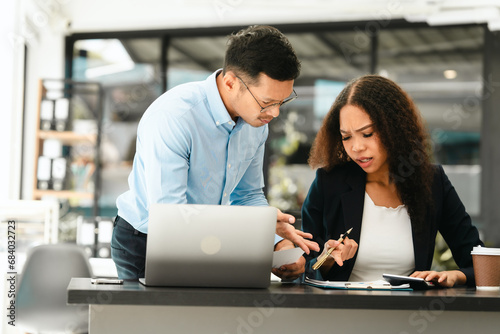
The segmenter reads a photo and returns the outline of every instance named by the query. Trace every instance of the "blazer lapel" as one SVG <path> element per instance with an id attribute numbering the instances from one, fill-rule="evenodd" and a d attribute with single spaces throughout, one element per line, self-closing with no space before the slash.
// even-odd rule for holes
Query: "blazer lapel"
<path id="1" fill-rule="evenodd" d="M 350 235 L 350 237 L 359 243 L 361 230 L 362 217 L 364 204 L 366 179 L 366 174 L 359 166 L 355 165 L 350 171 L 345 180 L 346 183 L 350 186 L 351 190 L 344 193 L 341 197 L 344 218 L 344 223 L 343 232 L 352 227 L 353 229 Z M 415 259 L 415 270 L 427 270 L 429 259 L 432 255 L 427 251 L 429 248 L 429 238 L 424 231 L 420 231 L 412 224 L 412 230 Z M 352 267 L 357 256 L 357 252 L 352 265 Z M 428 216 L 428 221 L 430 221 L 430 217 Z"/>
<path id="2" fill-rule="evenodd" d="M 350 235 L 351 238 L 359 242 L 360 237 L 362 217 L 364 202 L 365 185 L 366 181 L 366 175 L 361 169 L 353 168 L 346 178 L 345 182 L 351 187 L 351 191 L 344 193 L 341 198 L 344 218 L 344 231 L 352 227 L 353 229 Z"/>

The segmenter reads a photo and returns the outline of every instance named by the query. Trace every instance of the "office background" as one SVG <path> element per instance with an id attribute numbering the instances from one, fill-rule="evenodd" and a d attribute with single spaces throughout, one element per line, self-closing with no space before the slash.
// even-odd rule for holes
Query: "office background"
<path id="1" fill-rule="evenodd" d="M 498 51 L 500 20 L 498 1 L 436 1 L 355 1 L 345 4 L 317 0 L 306 5 L 299 2 L 227 1 L 120 1 L 25 1 L 3 4 L 4 49 L 10 51 L 0 65 L 4 68 L 2 130 L 4 164 L 0 167 L 0 199 L 5 200 L 41 198 L 33 192 L 37 187 L 33 174 L 39 166 L 35 152 L 40 150 L 37 135 L 40 79 L 66 79 L 99 82 L 103 90 L 101 113 L 99 185 L 90 184 L 89 188 L 99 192 L 96 211 L 91 209 L 94 205 L 89 198 L 69 200 L 71 206 L 82 207 L 82 216 L 113 216 L 115 197 L 127 187 L 126 180 L 134 150 L 135 131 L 138 120 L 149 104 L 165 90 L 183 82 L 202 79 L 221 66 L 227 35 L 249 24 L 263 23 L 278 26 L 290 39 L 304 65 L 296 84 L 300 99 L 283 111 L 281 117 L 272 124 L 267 149 L 266 165 L 267 193 L 270 202 L 284 210 L 297 213 L 314 174 L 305 164 L 310 145 L 325 113 L 346 81 L 365 73 L 379 73 L 397 81 L 412 95 L 424 116 L 431 135 L 435 161 L 445 165 L 468 210 L 490 244 L 500 244 L 499 209 L 495 202 L 499 194 L 499 179 L 494 170 L 500 154 L 494 146 L 498 116 L 495 105 L 499 98 Z M 96 118 L 87 112 L 86 116 L 76 116 L 79 125 L 85 127 L 85 120 Z M 80 106 L 87 104 L 92 97 L 79 96 Z"/>
<path id="2" fill-rule="evenodd" d="M 86 221 L 95 224 L 95 215 L 104 221 L 115 214 L 114 199 L 127 187 L 126 180 L 134 150 L 135 131 L 139 118 L 150 103 L 165 90 L 184 82 L 202 79 L 221 66 L 227 35 L 249 24 L 269 24 L 278 27 L 289 37 L 302 63 L 302 73 L 295 86 L 300 98 L 284 110 L 279 118 L 271 124 L 266 157 L 266 193 L 271 204 L 297 215 L 314 173 L 306 166 L 307 154 L 323 116 L 346 81 L 367 73 L 379 73 L 396 81 L 412 95 L 424 116 L 431 135 L 435 161 L 444 165 L 486 243 L 491 246 L 500 247 L 500 177 L 497 172 L 500 161 L 500 150 L 494 146 L 499 140 L 500 112 L 500 1 L 427 1 L 355 0 L 347 2 L 317 0 L 305 1 L 218 0 L 210 1 L 106 0 L 23 0 L 5 2 L 0 6 L 2 49 L 0 67 L 2 73 L 0 138 L 1 142 L 0 202 L 36 199 L 38 158 L 38 113 L 40 102 L 40 79 L 69 79 L 81 82 L 98 82 L 102 90 L 102 107 L 91 107 L 96 95 L 71 98 L 72 111 L 80 110 L 79 123 L 83 128 L 96 119 L 91 110 L 97 108 L 102 118 L 99 134 L 100 154 L 91 153 L 86 163 L 94 163 L 100 178 L 91 180 L 86 190 L 99 196 L 82 197 L 56 197 L 59 207 L 55 241 L 78 241 L 76 228 Z"/>

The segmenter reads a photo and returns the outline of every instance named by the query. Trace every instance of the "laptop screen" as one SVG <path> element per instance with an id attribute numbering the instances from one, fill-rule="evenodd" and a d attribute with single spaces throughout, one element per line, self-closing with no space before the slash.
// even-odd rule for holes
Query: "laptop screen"
<path id="1" fill-rule="evenodd" d="M 260 288 L 269 286 L 273 252 L 277 210 L 271 207 L 175 204 L 153 204 L 150 209 L 147 244 L 145 284 L 156 286 L 240 287 L 256 287 Z"/>

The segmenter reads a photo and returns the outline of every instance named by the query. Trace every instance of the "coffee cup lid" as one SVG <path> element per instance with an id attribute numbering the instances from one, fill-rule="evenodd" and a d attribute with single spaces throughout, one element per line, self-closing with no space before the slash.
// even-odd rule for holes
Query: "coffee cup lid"
<path id="1" fill-rule="evenodd" d="M 471 251 L 471 255 L 499 255 L 500 257 L 500 248 L 495 248 L 476 246 L 478 247 L 473 247 L 473 250 Z"/>

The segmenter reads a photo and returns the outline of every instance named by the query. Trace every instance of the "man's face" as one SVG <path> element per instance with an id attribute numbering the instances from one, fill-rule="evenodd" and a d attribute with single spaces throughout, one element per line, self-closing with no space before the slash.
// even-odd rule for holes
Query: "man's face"
<path id="1" fill-rule="evenodd" d="M 235 88 L 233 92 L 233 97 L 231 106 L 228 110 L 232 118 L 240 117 L 252 126 L 259 127 L 269 123 L 273 118 L 278 117 L 280 112 L 279 108 L 281 104 L 289 98 L 294 96 L 293 87 L 294 80 L 284 81 L 275 80 L 266 75 L 261 73 L 255 83 L 246 83 L 244 78 L 235 77 Z"/>

